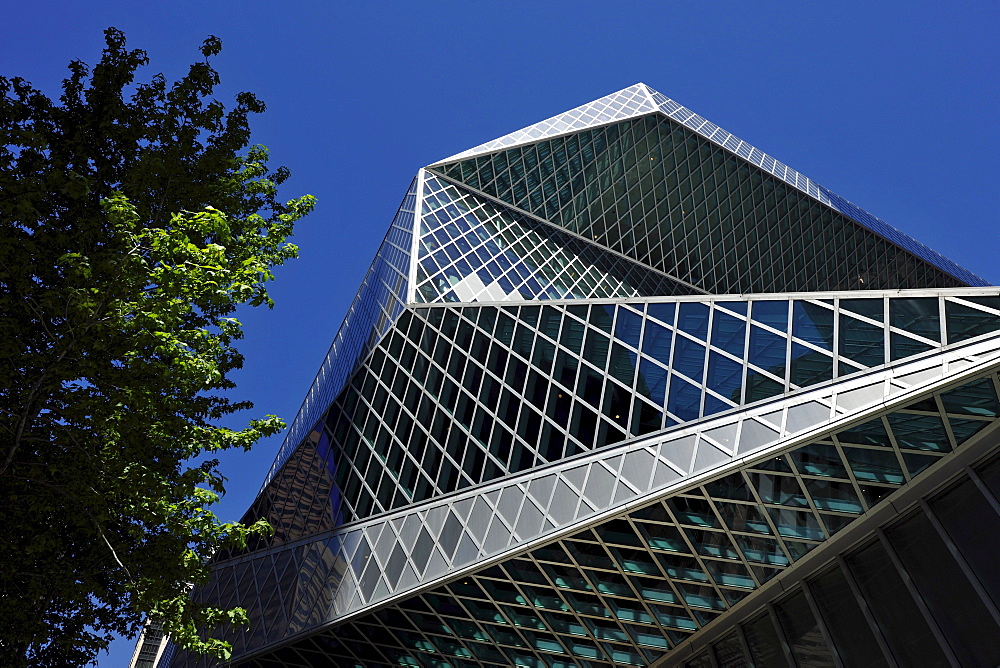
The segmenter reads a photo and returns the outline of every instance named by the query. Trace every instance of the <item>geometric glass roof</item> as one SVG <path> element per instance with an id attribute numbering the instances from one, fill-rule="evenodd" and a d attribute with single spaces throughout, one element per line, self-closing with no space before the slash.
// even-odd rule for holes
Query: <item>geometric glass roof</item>
<path id="1" fill-rule="evenodd" d="M 761 606 L 764 592 L 855 528 L 992 434 L 1000 417 L 1000 294 L 976 275 L 646 86 L 638 84 L 418 170 L 245 522 L 265 518 L 276 531 L 243 549 L 215 554 L 212 581 L 192 594 L 199 600 L 248 609 L 250 628 L 227 634 L 239 665 L 613 666 L 672 661 L 670 650 L 695 644 L 701 629 L 748 605 Z M 167 652 L 160 666 L 197 664 L 195 657 Z"/>

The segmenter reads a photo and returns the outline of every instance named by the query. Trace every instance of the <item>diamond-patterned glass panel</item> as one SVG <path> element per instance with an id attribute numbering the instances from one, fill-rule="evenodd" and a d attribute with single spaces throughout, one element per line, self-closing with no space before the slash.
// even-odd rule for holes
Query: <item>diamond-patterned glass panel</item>
<path id="1" fill-rule="evenodd" d="M 895 506 L 992 442 L 1000 412 L 1000 298 L 980 278 L 655 91 L 639 84 L 419 171 L 246 520 L 267 519 L 276 533 L 241 550 L 216 553 L 211 580 L 192 593 L 199 602 L 248 608 L 251 625 L 228 636 L 240 665 L 583 666 L 649 665 L 672 652 L 689 666 L 729 665 L 725 661 L 831 663 L 824 642 L 841 631 L 817 603 L 836 576 L 770 596 L 838 544 L 875 520 L 889 495 Z M 980 664 L 970 629 L 1000 616 L 980 592 L 983 604 L 937 626 L 951 663 Z M 912 567 L 910 583 L 928 602 L 972 589 L 927 577 L 920 569 L 958 556 L 957 548 L 928 544 L 928 554 L 898 554 L 891 568 Z M 847 560 L 876 552 L 880 564 L 931 523 L 909 515 Z M 737 635 L 724 623 L 704 628 L 750 596 L 754 602 Z M 207 663 L 167 648 L 160 668 Z M 996 471 L 983 469 L 977 493 L 1000 487 Z M 980 539 L 967 530 L 953 539 L 968 546 Z M 950 501 L 932 511 L 956 521 Z M 854 583 L 862 589 L 887 584 L 870 578 Z"/>
<path id="2" fill-rule="evenodd" d="M 892 426 L 931 416 L 943 424 L 970 419 L 967 412 L 948 413 L 944 405 L 996 405 L 1000 379 L 993 373 L 907 403 L 875 418 L 886 435 L 888 445 L 875 441 L 865 445 L 853 434 L 871 432 L 871 428 L 839 430 L 790 449 L 778 450 L 706 482 L 683 488 L 653 503 L 507 559 L 499 565 L 473 570 L 380 612 L 368 614 L 324 632 L 337 651 L 334 658 L 366 662 L 405 657 L 421 666 L 449 646 L 450 657 L 506 656 L 520 662 L 580 659 L 583 646 L 597 665 L 642 665 L 661 656 L 866 512 L 906 480 L 866 482 L 867 460 L 850 456 L 859 451 L 889 453 L 907 480 L 921 469 L 909 466 L 906 454 L 928 449 L 911 443 Z M 291 582 L 280 584 L 285 551 L 261 556 L 256 585 L 263 590 L 296 591 Z M 275 637 L 286 631 L 287 619 L 275 610 L 274 616 L 250 615 L 266 626 L 260 636 Z M 252 634 L 236 640 L 238 653 L 263 642 Z M 941 436 L 947 441 L 936 453 L 963 445 L 946 430 Z M 503 493 L 487 494 L 498 506 L 493 523 L 503 514 Z M 585 497 L 594 467 L 579 480 Z M 369 574 L 372 564 L 356 563 L 349 568 Z M 354 637 L 352 630 L 367 629 L 352 645 L 341 640 Z M 982 415 L 975 418 L 985 428 L 997 417 Z M 324 618 L 329 612 L 313 611 L 313 618 Z M 385 523 L 377 542 L 391 526 Z M 484 523 L 470 516 L 469 523 Z"/>
<path id="3" fill-rule="evenodd" d="M 416 302 L 492 302 L 543 299 L 628 297 L 685 294 L 697 294 L 702 291 L 682 284 L 654 270 L 468 191 L 429 175 L 424 179 L 415 296 Z"/>
<path id="4" fill-rule="evenodd" d="M 435 171 L 711 293 L 729 293 L 937 287 L 956 287 L 965 284 L 986 285 L 981 279 L 948 261 L 935 263 L 925 258 L 916 242 L 901 247 L 902 239 L 889 234 L 890 227 L 868 214 L 866 225 L 809 195 L 756 164 L 727 150 L 673 119 L 653 114 L 433 167 Z M 840 198 L 841 208 L 861 217 L 860 210 Z"/>

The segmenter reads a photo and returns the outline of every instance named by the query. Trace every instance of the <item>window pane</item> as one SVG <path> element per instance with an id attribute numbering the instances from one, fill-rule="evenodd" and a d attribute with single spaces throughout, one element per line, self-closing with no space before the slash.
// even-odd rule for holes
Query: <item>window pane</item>
<path id="1" fill-rule="evenodd" d="M 996 537 L 1000 535 L 1000 519 L 982 494 L 971 480 L 966 480 L 933 500 L 930 505 L 963 556 L 995 603 L 1000 605 L 1000 564 L 996 552 Z"/>
<path id="2" fill-rule="evenodd" d="M 768 614 L 765 613 L 748 622 L 743 628 L 752 657 L 756 668 L 787 668 L 785 657 L 775 629 Z"/>
<path id="3" fill-rule="evenodd" d="M 846 666 L 869 666 L 873 668 L 888 665 L 868 624 L 839 566 L 835 566 L 808 584 L 838 653 Z"/>
<path id="4" fill-rule="evenodd" d="M 833 658 L 805 597 L 801 590 L 797 590 L 794 594 L 775 604 L 775 612 L 799 668 L 814 668 L 834 666 Z"/>
<path id="5" fill-rule="evenodd" d="M 847 557 L 847 563 L 859 586 L 860 590 L 887 640 L 895 657 L 901 665 L 914 666 L 949 666 L 948 662 L 927 624 L 883 548 L 878 543 L 874 543 Z"/>
<path id="6" fill-rule="evenodd" d="M 918 512 L 887 530 L 886 534 L 897 553 L 904 568 L 910 576 L 962 665 L 995 665 L 1000 657 L 1000 630 L 923 512 Z"/>
<path id="7" fill-rule="evenodd" d="M 713 647 L 717 663 L 720 668 L 747 668 L 749 664 L 744 654 L 741 643 L 736 633 L 733 633 L 717 642 Z"/>

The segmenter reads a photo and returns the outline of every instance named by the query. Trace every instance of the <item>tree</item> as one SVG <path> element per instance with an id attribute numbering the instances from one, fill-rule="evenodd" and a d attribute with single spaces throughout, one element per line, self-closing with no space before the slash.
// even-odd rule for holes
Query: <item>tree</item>
<path id="1" fill-rule="evenodd" d="M 207 60 L 221 51 L 220 40 L 209 36 L 200 49 L 204 58 L 172 85 L 161 74 L 136 84 L 136 71 L 149 61 L 144 51 L 127 49 L 124 34 L 109 28 L 102 57 L 94 69 L 74 60 L 58 101 L 51 100 L 20 78 L 0 78 L 0 481 L 0 665 L 63 666 L 90 663 L 115 633 L 133 635 L 148 614 L 162 622 L 174 641 L 198 651 L 226 658 L 229 645 L 207 638 L 205 631 L 223 623 L 245 623 L 245 612 L 198 606 L 187 594 L 189 587 L 207 581 L 209 557 L 217 550 L 244 545 L 248 535 L 269 531 L 265 524 L 222 523 L 208 508 L 225 492 L 217 461 L 202 453 L 249 446 L 285 425 L 269 415 L 237 431 L 218 426 L 221 418 L 252 406 L 225 396 L 243 359 L 235 346 L 242 329 L 232 316 L 237 305 L 272 305 L 265 287 L 274 268 L 297 254 L 287 240 L 295 222 L 313 208 L 310 195 L 281 204 L 276 189 L 290 175 L 285 168 L 268 169 L 266 148 L 249 145 L 249 117 L 265 108 L 251 93 L 240 93 L 229 112 L 211 96 L 220 79 Z"/>

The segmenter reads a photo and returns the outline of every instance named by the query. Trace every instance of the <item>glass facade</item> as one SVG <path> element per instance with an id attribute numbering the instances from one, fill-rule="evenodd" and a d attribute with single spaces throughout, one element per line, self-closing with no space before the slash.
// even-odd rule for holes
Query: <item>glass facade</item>
<path id="1" fill-rule="evenodd" d="M 244 520 L 268 519 L 276 534 L 241 551 L 216 554 L 212 581 L 193 593 L 198 600 L 248 609 L 250 628 L 224 636 L 234 644 L 234 665 L 589 666 L 651 665 L 738 666 L 911 665 L 913 656 L 954 665 L 991 665 L 1000 659 L 994 642 L 1000 581 L 979 526 L 1000 528 L 1000 505 L 985 491 L 1000 484 L 996 465 L 985 465 L 888 523 L 879 510 L 968 451 L 977 453 L 1000 428 L 1000 295 L 971 273 L 643 85 L 639 84 L 419 171 L 259 495 Z M 210 665 L 183 652 L 167 651 L 159 666 Z"/>

